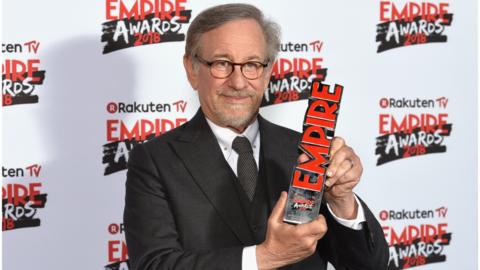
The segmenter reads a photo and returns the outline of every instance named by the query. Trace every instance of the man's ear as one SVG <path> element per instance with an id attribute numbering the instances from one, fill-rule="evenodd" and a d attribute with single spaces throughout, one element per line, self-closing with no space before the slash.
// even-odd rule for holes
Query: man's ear
<path id="1" fill-rule="evenodd" d="M 198 75 L 191 58 L 189 56 L 185 55 L 184 54 L 183 61 L 184 66 L 187 76 L 187 77 L 193 89 L 197 90 L 198 84 Z"/>

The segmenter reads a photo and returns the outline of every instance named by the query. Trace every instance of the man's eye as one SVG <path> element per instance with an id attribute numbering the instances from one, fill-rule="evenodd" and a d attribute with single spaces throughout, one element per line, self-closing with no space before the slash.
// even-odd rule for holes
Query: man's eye
<path id="1" fill-rule="evenodd" d="M 217 60 L 216 62 L 215 60 L 213 64 L 214 68 L 221 69 L 228 69 L 230 65 L 230 62 L 222 60 Z"/>
<path id="2" fill-rule="evenodd" d="M 259 66 L 260 64 L 256 62 L 247 62 L 244 64 L 244 68 L 248 70 L 257 70 L 255 69 L 259 68 Z"/>

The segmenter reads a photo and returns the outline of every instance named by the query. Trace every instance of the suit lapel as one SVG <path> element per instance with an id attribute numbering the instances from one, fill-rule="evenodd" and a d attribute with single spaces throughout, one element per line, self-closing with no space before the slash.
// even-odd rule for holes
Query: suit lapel
<path id="1" fill-rule="evenodd" d="M 288 191 L 292 170 L 298 156 L 295 151 L 289 151 L 293 144 L 287 140 L 282 135 L 275 132 L 275 128 L 278 130 L 274 125 L 264 119 L 259 114 L 259 124 L 261 140 L 261 153 L 263 156 L 263 162 L 260 166 L 264 171 L 266 178 L 270 209 L 273 209 L 282 191 Z"/>
<path id="2" fill-rule="evenodd" d="M 219 147 L 218 143 L 205 118 L 200 108 L 196 115 L 190 120 L 183 133 L 171 145 L 180 158 L 192 176 L 194 180 L 224 220 L 243 244 L 250 245 L 254 242 L 253 236 L 249 228 L 248 222 L 245 218 L 243 212 L 234 184 L 235 176 L 225 159 Z"/>

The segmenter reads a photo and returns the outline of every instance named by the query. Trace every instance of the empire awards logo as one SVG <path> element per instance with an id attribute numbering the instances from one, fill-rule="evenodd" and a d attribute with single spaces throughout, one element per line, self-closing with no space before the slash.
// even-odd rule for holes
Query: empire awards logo
<path id="1" fill-rule="evenodd" d="M 185 40 L 185 29 L 184 25 L 189 23 L 191 18 L 191 11 L 186 8 L 187 0 L 137 0 L 133 1 L 119 0 L 105 0 L 106 6 L 106 10 L 105 17 L 107 21 L 102 24 L 102 32 L 101 41 L 106 43 L 103 50 L 103 54 L 105 54 L 122 49 L 138 46 L 168 42 L 179 42 Z"/>
<path id="2" fill-rule="evenodd" d="M 323 65 L 323 58 L 321 54 L 324 42 L 319 40 L 312 40 L 308 42 L 288 42 L 280 44 L 280 50 L 281 54 L 273 64 L 271 77 L 261 105 L 261 107 L 300 100 L 308 99 L 309 95 L 309 88 L 313 80 L 317 80 L 324 81 L 327 74 L 327 70 Z"/>
<path id="3" fill-rule="evenodd" d="M 37 94 L 37 88 L 44 83 L 45 75 L 45 70 L 41 70 L 41 61 L 37 55 L 40 47 L 40 42 L 35 40 L 22 43 L 2 43 L 2 54 L 4 57 L 2 64 L 2 106 L 9 106 L 23 104 L 39 103 L 39 97 Z"/>
<path id="4" fill-rule="evenodd" d="M 453 14 L 448 12 L 449 3 L 443 2 L 438 3 L 428 2 L 406 2 L 401 6 L 397 5 L 392 1 L 380 1 L 380 22 L 377 26 L 377 30 L 376 41 L 379 42 L 377 53 L 400 47 L 414 45 L 432 43 L 447 42 L 447 37 L 445 34 L 445 29 L 451 25 L 453 18 Z"/>
<path id="5" fill-rule="evenodd" d="M 378 155 L 377 166 L 400 159 L 437 153 L 447 152 L 446 137 L 450 136 L 452 129 L 452 125 L 448 119 L 449 115 L 445 110 L 448 104 L 448 98 L 444 97 L 440 97 L 435 99 L 403 98 L 384 98 L 380 99 L 379 104 L 382 109 L 387 110 L 379 114 L 379 135 L 376 139 L 376 145 L 375 154 Z"/>

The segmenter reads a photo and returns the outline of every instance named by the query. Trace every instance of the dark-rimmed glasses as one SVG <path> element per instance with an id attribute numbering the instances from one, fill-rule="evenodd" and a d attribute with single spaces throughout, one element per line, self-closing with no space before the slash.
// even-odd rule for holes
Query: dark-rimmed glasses
<path id="1" fill-rule="evenodd" d="M 263 73 L 264 69 L 268 66 L 268 61 L 267 63 L 263 63 L 256 61 L 249 61 L 242 63 L 236 63 L 226 60 L 220 60 L 208 61 L 202 58 L 195 54 L 195 58 L 201 63 L 205 65 L 209 66 L 211 75 L 215 78 L 219 79 L 223 79 L 228 77 L 232 74 L 234 70 L 234 66 L 240 66 L 241 72 L 246 79 L 253 80 L 259 78 Z"/>

